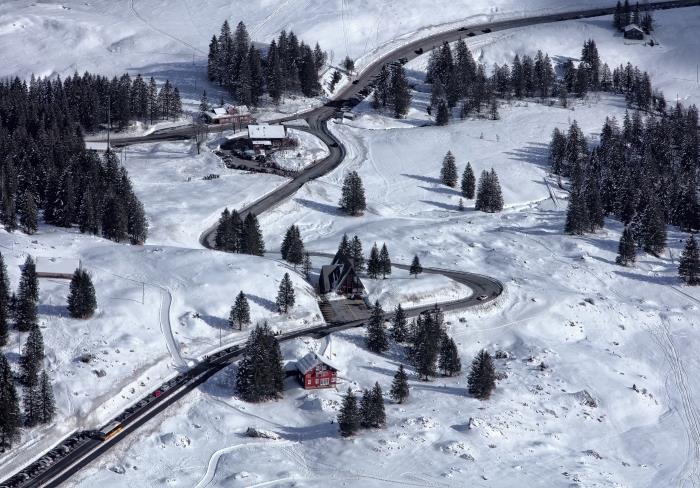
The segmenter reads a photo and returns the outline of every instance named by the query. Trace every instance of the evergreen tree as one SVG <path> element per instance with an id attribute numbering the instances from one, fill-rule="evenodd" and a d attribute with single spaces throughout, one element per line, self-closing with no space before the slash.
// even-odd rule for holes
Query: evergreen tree
<path id="1" fill-rule="evenodd" d="M 10 313 L 10 287 L 7 269 L 2 254 L 0 254 L 0 347 L 5 346 L 8 340 L 8 321 Z M 2 447 L 1 442 L 0 444 L 0 450 Z"/>
<path id="2" fill-rule="evenodd" d="M 408 398 L 409 394 L 409 387 L 406 374 L 402 363 L 394 377 L 391 388 L 390 393 L 391 397 L 398 403 L 401 404 Z"/>
<path id="3" fill-rule="evenodd" d="M 567 212 L 565 227 L 565 232 L 574 235 L 582 235 L 591 229 L 589 211 L 586 200 L 582 171 L 578 162 L 575 165 L 571 184 L 571 188 Z"/>
<path id="4" fill-rule="evenodd" d="M 462 176 L 461 189 L 461 193 L 464 198 L 469 199 L 473 199 L 475 194 L 475 190 L 476 182 L 474 174 L 471 166 L 469 161 L 466 166 Z"/>
<path id="5" fill-rule="evenodd" d="M 485 212 L 500 212 L 503 208 L 503 203 L 502 192 L 499 181 L 494 169 L 492 168 L 490 172 L 484 170 L 479 180 L 475 205 L 475 209 Z"/>
<path id="6" fill-rule="evenodd" d="M 40 374 L 39 384 L 37 388 L 38 392 L 38 406 L 37 417 L 39 422 L 45 424 L 51 422 L 55 416 L 56 411 L 54 394 L 50 380 L 47 373 L 44 369 Z"/>
<path id="7" fill-rule="evenodd" d="M 445 126 L 449 124 L 449 115 L 450 117 L 449 109 L 447 104 L 443 99 L 438 102 L 435 121 L 436 125 L 441 126 Z"/>
<path id="8" fill-rule="evenodd" d="M 232 328 L 237 328 L 238 330 L 242 330 L 243 326 L 251 324 L 250 315 L 250 310 L 248 301 L 243 291 L 240 291 L 236 298 L 235 302 L 231 309 L 229 317 L 229 326 Z"/>
<path id="9" fill-rule="evenodd" d="M 296 225 L 293 225 L 288 228 L 286 232 L 280 248 L 280 253 L 283 259 L 287 261 L 289 250 L 294 239 L 299 237 L 299 233 L 298 229 Z"/>
<path id="10" fill-rule="evenodd" d="M 370 278 L 375 279 L 382 273 L 382 266 L 381 264 L 379 250 L 375 242 L 370 252 L 370 257 L 368 262 L 367 271 Z"/>
<path id="11" fill-rule="evenodd" d="M 451 376 L 461 371 L 461 362 L 456 344 L 453 339 L 446 335 L 442 338 L 438 362 L 438 367 L 442 370 L 444 375 Z"/>
<path id="12" fill-rule="evenodd" d="M 34 262 L 29 255 L 25 261 L 20 279 L 15 316 L 17 329 L 23 332 L 29 331 L 37 322 L 38 281 Z"/>
<path id="13" fill-rule="evenodd" d="M 388 250 L 385 243 L 384 243 L 381 249 L 379 256 L 379 263 L 382 275 L 383 275 L 383 279 L 386 279 L 386 276 L 391 274 L 392 270 L 392 266 Z"/>
<path id="14" fill-rule="evenodd" d="M 386 351 L 389 346 L 385 331 L 384 322 L 385 318 L 384 313 L 377 300 L 371 311 L 370 317 L 367 323 L 367 328 L 366 343 L 369 350 L 376 353 L 380 353 Z"/>
<path id="15" fill-rule="evenodd" d="M 4 354 L 0 351 L 0 451 L 10 448 L 15 441 L 19 439 L 19 431 L 21 420 L 18 397 L 13 381 L 13 375 L 9 364 Z"/>
<path id="16" fill-rule="evenodd" d="M 309 252 L 305 252 L 303 261 L 302 265 L 302 269 L 304 276 L 307 280 L 309 280 L 311 276 L 312 264 L 311 258 Z"/>
<path id="17" fill-rule="evenodd" d="M 365 267 L 365 262 L 363 254 L 363 250 L 361 242 L 357 235 L 355 235 L 352 240 L 351 245 L 351 260 L 356 271 L 359 273 L 363 271 Z"/>
<path id="18" fill-rule="evenodd" d="M 392 65 L 391 72 L 390 95 L 389 97 L 390 103 L 393 109 L 393 114 L 395 118 L 403 118 L 408 112 L 411 101 L 411 95 L 409 86 L 404 67 L 400 64 Z"/>
<path id="19" fill-rule="evenodd" d="M 417 255 L 414 255 L 414 257 L 411 265 L 409 270 L 409 274 L 414 276 L 416 279 L 423 271 L 423 269 L 419 259 Z"/>
<path id="20" fill-rule="evenodd" d="M 685 284 L 692 286 L 700 285 L 700 252 L 695 238 L 692 234 L 687 241 L 683 252 L 679 260 L 678 272 L 681 279 Z"/>
<path id="21" fill-rule="evenodd" d="M 440 176 L 441 176 L 441 180 L 444 185 L 454 188 L 456 186 L 458 178 L 458 173 L 457 168 L 455 162 L 455 157 L 449 150 L 443 160 Z"/>
<path id="22" fill-rule="evenodd" d="M 44 356 L 44 345 L 42 335 L 38 325 L 33 325 L 29 332 L 25 343 L 22 349 L 22 354 L 20 358 L 21 378 L 24 385 L 33 386 L 37 385 L 39 380 L 38 374 L 42 367 Z"/>
<path id="23" fill-rule="evenodd" d="M 434 376 L 436 371 L 436 362 L 438 357 L 440 341 L 443 333 L 440 323 L 436 315 L 429 313 L 419 315 L 412 339 L 411 356 L 416 368 L 417 373 L 421 379 L 428 380 L 430 376 Z"/>
<path id="24" fill-rule="evenodd" d="M 204 120 L 205 116 L 205 115 L 209 110 L 210 107 L 206 92 L 207 91 L 203 91 L 198 110 L 200 120 Z"/>
<path id="25" fill-rule="evenodd" d="M 74 273 L 70 285 L 70 292 L 68 298 L 68 310 L 72 318 L 86 319 L 92 316 L 97 308 L 97 304 L 95 290 L 90 276 L 88 272 L 78 267 Z"/>
<path id="26" fill-rule="evenodd" d="M 225 244 L 227 236 L 230 232 L 229 228 L 230 224 L 230 213 L 227 207 L 221 214 L 216 230 L 215 237 L 215 248 L 221 250 L 225 250 Z"/>
<path id="27" fill-rule="evenodd" d="M 282 366 L 282 356 L 278 341 L 268 325 L 266 322 L 262 325 L 258 324 L 249 336 L 236 375 L 236 389 L 245 401 L 256 402 L 279 398 L 283 390 L 284 372 Z"/>
<path id="28" fill-rule="evenodd" d="M 500 119 L 500 117 L 498 109 L 498 102 L 497 100 L 494 96 L 491 100 L 491 103 L 489 109 L 489 117 L 490 119 L 495 121 Z"/>
<path id="29" fill-rule="evenodd" d="M 38 382 L 38 376 L 37 378 L 37 384 L 25 384 L 23 387 L 22 402 L 24 417 L 24 425 L 28 427 L 32 427 L 39 424 L 39 412 L 40 394 Z"/>
<path id="30" fill-rule="evenodd" d="M 352 171 L 345 177 L 342 189 L 342 196 L 339 204 L 341 209 L 346 213 L 353 216 L 361 215 L 366 209 L 366 203 L 364 190 L 362 181 L 356 171 Z"/>
<path id="31" fill-rule="evenodd" d="M 636 259 L 636 246 L 631 229 L 626 225 L 621 237 L 618 248 L 618 255 L 616 258 L 616 263 L 623 266 L 627 266 L 634 263 Z"/>
<path id="32" fill-rule="evenodd" d="M 38 226 L 38 211 L 36 203 L 36 198 L 32 192 L 28 190 L 26 190 L 19 199 L 17 212 L 19 217 L 20 228 L 27 234 L 31 235 L 37 232 Z"/>
<path id="33" fill-rule="evenodd" d="M 386 420 L 382 389 L 377 381 L 370 392 L 370 406 L 368 419 L 369 427 L 374 428 L 381 428 L 385 426 Z"/>
<path id="34" fill-rule="evenodd" d="M 349 387 L 346 394 L 343 399 L 343 403 L 337 419 L 341 435 L 344 437 L 348 437 L 353 435 L 360 429 L 360 415 L 357 404 L 357 399 Z"/>
<path id="35" fill-rule="evenodd" d="M 345 257 L 350 259 L 352 255 L 352 248 L 347 234 L 344 234 L 339 244 L 336 256 L 341 257 Z"/>
<path id="36" fill-rule="evenodd" d="M 654 198 L 647 206 L 642 215 L 642 230 L 641 241 L 643 248 L 646 252 L 658 257 L 665 248 L 667 235 L 666 232 L 666 226 L 663 211 L 657 199 Z"/>
<path id="37" fill-rule="evenodd" d="M 127 194 L 127 210 L 128 214 L 127 223 L 127 230 L 130 242 L 133 245 L 143 245 L 147 238 L 149 225 L 146 216 L 142 202 L 132 193 Z"/>
<path id="38" fill-rule="evenodd" d="M 396 307 L 392 322 L 393 326 L 392 331 L 392 338 L 398 343 L 405 342 L 408 338 L 407 320 L 405 312 L 400 303 Z"/>
<path id="39" fill-rule="evenodd" d="M 276 302 L 279 312 L 284 314 L 288 313 L 289 309 L 295 305 L 295 294 L 293 285 L 290 277 L 288 273 L 285 273 L 279 288 Z"/>
<path id="40" fill-rule="evenodd" d="M 484 400 L 488 399 L 495 388 L 496 375 L 495 374 L 495 369 L 492 358 L 488 352 L 482 349 L 473 360 L 468 378 L 469 393 L 479 399 Z"/>
<path id="41" fill-rule="evenodd" d="M 99 232 L 99 220 L 97 214 L 97 206 L 93 188 L 89 187 L 84 194 L 80 206 L 78 213 L 78 219 L 79 229 L 81 233 L 88 233 L 96 236 Z"/>
<path id="42" fill-rule="evenodd" d="M 256 216 L 252 212 L 248 212 L 244 220 L 242 227 L 240 253 L 262 256 L 265 254 L 265 248 L 262 233 Z"/>
<path id="43" fill-rule="evenodd" d="M 295 269 L 297 265 L 301 265 L 304 260 L 305 251 L 303 243 L 301 239 L 298 235 L 298 227 L 297 229 L 297 235 L 291 244 L 288 253 L 287 257 L 287 261 L 294 265 Z"/>

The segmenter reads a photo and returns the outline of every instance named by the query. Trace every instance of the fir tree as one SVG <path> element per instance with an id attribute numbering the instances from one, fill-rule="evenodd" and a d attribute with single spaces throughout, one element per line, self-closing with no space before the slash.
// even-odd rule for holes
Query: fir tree
<path id="1" fill-rule="evenodd" d="M 386 418 L 382 390 L 378 382 L 376 382 L 370 393 L 370 406 L 368 420 L 369 427 L 374 428 L 381 428 L 385 426 L 386 422 Z"/>
<path id="2" fill-rule="evenodd" d="M 473 360 L 468 378 L 469 393 L 475 397 L 482 400 L 488 399 L 495 388 L 496 375 L 495 374 L 495 369 L 492 358 L 488 352 L 482 349 Z"/>
<path id="3" fill-rule="evenodd" d="M 565 227 L 565 232 L 574 235 L 582 235 L 591 229 L 589 211 L 586 200 L 582 171 L 578 162 L 575 162 L 573 172 L 572 183 L 567 212 Z"/>
<path id="4" fill-rule="evenodd" d="M 350 259 L 352 254 L 352 250 L 350 242 L 347 234 L 344 234 L 338 247 L 336 254 L 338 258 L 344 257 Z"/>
<path id="5" fill-rule="evenodd" d="M 19 429 L 21 424 L 21 420 L 18 396 L 14 385 L 12 372 L 9 364 L 4 354 L 0 351 L 0 451 L 10 448 L 15 441 L 19 439 Z"/>
<path id="6" fill-rule="evenodd" d="M 312 264 L 311 258 L 309 252 L 305 252 L 303 261 L 302 265 L 302 269 L 304 276 L 307 280 L 309 280 L 311 276 Z"/>
<path id="7" fill-rule="evenodd" d="M 276 302 L 279 312 L 284 314 L 288 313 L 289 309 L 294 306 L 295 300 L 295 294 L 293 285 L 289 273 L 285 273 L 279 288 Z"/>
<path id="8" fill-rule="evenodd" d="M 34 262 L 29 255 L 26 259 L 21 275 L 18 294 L 16 304 L 15 319 L 17 330 L 24 332 L 29 331 L 37 322 L 38 279 L 37 278 Z"/>
<path id="9" fill-rule="evenodd" d="M 23 387 L 22 402 L 24 417 L 24 425 L 28 427 L 32 427 L 39 424 L 39 412 L 40 394 L 38 382 L 38 376 L 37 378 L 37 384 L 25 384 Z"/>
<path id="10" fill-rule="evenodd" d="M 70 285 L 70 292 L 68 298 L 68 310 L 72 318 L 86 319 L 91 317 L 97 308 L 97 304 L 95 290 L 90 275 L 84 269 L 77 268 L 74 273 Z"/>
<path id="11" fill-rule="evenodd" d="M 26 190 L 19 199 L 18 206 L 18 212 L 20 228 L 27 234 L 31 235 L 37 232 L 38 226 L 38 212 L 35 195 L 31 191 Z"/>
<path id="12" fill-rule="evenodd" d="M 10 314 L 10 287 L 7 269 L 2 254 L 0 254 L 0 347 L 5 346 L 8 340 L 8 321 Z M 0 449 L 3 447 L 0 443 Z"/>
<path id="13" fill-rule="evenodd" d="M 387 350 L 389 346 L 385 331 L 384 322 L 385 319 L 384 312 L 377 300 L 372 308 L 369 319 L 367 323 L 367 328 L 366 343 L 369 350 L 376 353 L 380 353 Z"/>
<path id="14" fill-rule="evenodd" d="M 298 229 L 296 225 L 293 225 L 288 228 L 286 232 L 280 248 L 280 253 L 283 259 L 287 261 L 289 250 L 294 239 L 299 237 L 299 233 Z"/>
<path id="15" fill-rule="evenodd" d="M 435 121 L 436 125 L 441 126 L 445 126 L 449 124 L 449 109 L 447 104 L 443 99 L 438 102 Z"/>
<path id="16" fill-rule="evenodd" d="M 409 394 L 409 387 L 406 374 L 402 363 L 394 377 L 391 388 L 390 393 L 391 397 L 398 403 L 401 404 L 408 398 Z"/>
<path id="17" fill-rule="evenodd" d="M 412 263 L 410 267 L 409 274 L 414 276 L 416 279 L 423 271 L 423 269 L 419 259 L 417 255 L 414 255 L 414 257 Z"/>
<path id="18" fill-rule="evenodd" d="M 370 252 L 370 257 L 368 262 L 367 271 L 370 278 L 375 279 L 382 273 L 382 266 L 381 264 L 379 250 L 375 242 Z"/>
<path id="19" fill-rule="evenodd" d="M 349 387 L 346 394 L 343 399 L 343 403 L 337 419 L 341 435 L 344 437 L 348 437 L 353 435 L 360 429 L 360 416 L 357 403 L 357 399 Z"/>
<path id="20" fill-rule="evenodd" d="M 244 220 L 241 236 L 241 253 L 262 256 L 265 254 L 265 248 L 262 233 L 256 216 L 252 212 L 248 212 Z"/>
<path id="21" fill-rule="evenodd" d="M 469 161 L 466 166 L 462 176 L 461 187 L 461 193 L 464 198 L 469 199 L 473 199 L 475 194 L 475 185 L 476 183 L 474 174 L 471 166 Z"/>
<path id="22" fill-rule="evenodd" d="M 412 338 L 411 355 L 413 361 L 416 367 L 416 371 L 421 379 L 428 380 L 430 376 L 434 376 L 436 371 L 436 362 L 438 357 L 440 341 L 443 333 L 439 322 L 436 316 L 430 313 L 420 314 L 417 320 L 415 330 Z"/>
<path id="23" fill-rule="evenodd" d="M 366 209 L 366 203 L 364 190 L 362 182 L 357 172 L 356 171 L 352 171 L 345 177 L 342 189 L 342 196 L 339 204 L 341 209 L 346 213 L 353 216 L 361 215 Z"/>
<path id="24" fill-rule="evenodd" d="M 499 181 L 494 169 L 492 168 L 490 172 L 484 170 L 479 180 L 475 205 L 475 209 L 485 212 L 500 212 L 503 208 L 503 202 L 502 193 Z"/>
<path id="25" fill-rule="evenodd" d="M 258 402 L 278 398 L 283 390 L 284 373 L 282 367 L 282 356 L 278 341 L 266 322 L 265 323 L 256 327 L 249 336 L 236 375 L 236 389 L 245 401 Z"/>
<path id="26" fill-rule="evenodd" d="M 397 65 L 392 65 L 391 73 L 390 92 L 389 98 L 393 111 L 394 118 L 403 118 L 408 112 L 411 101 L 411 95 L 409 86 L 404 67 L 399 64 Z"/>
<path id="27" fill-rule="evenodd" d="M 641 240 L 643 248 L 646 252 L 658 257 L 665 248 L 667 235 L 666 232 L 666 224 L 664 218 L 663 212 L 657 200 L 653 199 L 647 206 L 642 215 L 642 233 Z"/>
<path id="28" fill-rule="evenodd" d="M 454 188 L 456 186 L 458 178 L 458 173 L 457 168 L 455 162 L 455 157 L 449 150 L 443 160 L 441 171 L 440 175 L 442 183 L 447 186 Z"/>
<path id="29" fill-rule="evenodd" d="M 621 237 L 618 248 L 618 255 L 616 258 L 616 263 L 623 266 L 627 266 L 634 263 L 636 259 L 636 246 L 631 229 L 626 225 Z"/>
<path id="30" fill-rule="evenodd" d="M 51 383 L 47 372 L 43 370 L 40 376 L 39 383 L 37 388 L 38 392 L 38 406 L 37 417 L 39 422 L 45 424 L 51 422 L 55 416 L 56 411 L 54 395 Z"/>
<path id="31" fill-rule="evenodd" d="M 700 252 L 695 238 L 692 234 L 688 239 L 682 254 L 679 260 L 678 272 L 681 279 L 685 284 L 692 286 L 700 285 Z"/>
<path id="32" fill-rule="evenodd" d="M 236 298 L 235 302 L 231 309 L 229 317 L 229 326 L 232 328 L 237 328 L 238 330 L 242 330 L 244 326 L 251 323 L 250 316 L 250 310 L 248 301 L 243 291 L 240 291 Z"/>
<path id="33" fill-rule="evenodd" d="M 352 263 L 357 273 L 364 271 L 365 267 L 365 260 L 364 260 L 362 244 L 360 240 L 356 234 L 352 240 L 350 247 L 351 247 L 350 255 Z"/>
<path id="34" fill-rule="evenodd" d="M 405 312 L 400 303 L 396 307 L 392 321 L 393 328 L 392 329 L 392 338 L 398 343 L 405 342 L 408 338 L 407 320 Z"/>
<path id="35" fill-rule="evenodd" d="M 391 274 L 392 270 L 392 266 L 388 250 L 385 243 L 384 243 L 381 249 L 379 256 L 379 265 L 384 279 L 386 279 L 386 276 Z"/>
<path id="36" fill-rule="evenodd" d="M 25 343 L 22 349 L 22 354 L 20 358 L 21 378 L 24 385 L 33 386 L 37 385 L 39 379 L 38 374 L 42 367 L 44 356 L 44 345 L 42 335 L 38 325 L 34 325 L 30 330 Z"/>
<path id="37" fill-rule="evenodd" d="M 297 237 L 292 242 L 288 252 L 287 261 L 294 265 L 295 270 L 297 266 L 302 264 L 304 260 L 305 252 L 304 246 L 301 238 Z"/>
<path id="38" fill-rule="evenodd" d="M 199 116 L 201 120 L 205 120 L 205 114 L 209 111 L 210 105 L 209 107 L 209 103 L 206 92 L 207 91 L 203 91 L 198 110 Z"/>
<path id="39" fill-rule="evenodd" d="M 489 110 L 489 118 L 492 120 L 499 120 L 500 117 L 498 109 L 498 102 L 495 97 L 493 98 L 492 98 Z"/>
<path id="40" fill-rule="evenodd" d="M 445 335 L 442 339 L 438 361 L 439 370 L 440 368 L 445 376 L 453 376 L 461 371 L 461 362 L 456 344 L 453 339 Z"/>

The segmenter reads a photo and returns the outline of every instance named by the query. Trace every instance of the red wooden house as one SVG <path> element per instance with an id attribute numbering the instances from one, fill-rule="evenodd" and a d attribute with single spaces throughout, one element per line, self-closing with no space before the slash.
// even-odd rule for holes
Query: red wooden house
<path id="1" fill-rule="evenodd" d="M 305 389 L 332 388 L 336 387 L 338 368 L 327 358 L 319 355 L 313 352 L 311 352 L 297 361 L 297 368 L 298 378 Z"/>

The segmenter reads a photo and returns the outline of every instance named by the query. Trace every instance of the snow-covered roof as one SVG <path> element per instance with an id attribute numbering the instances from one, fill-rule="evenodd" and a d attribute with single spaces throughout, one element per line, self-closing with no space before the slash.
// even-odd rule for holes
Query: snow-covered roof
<path id="1" fill-rule="evenodd" d="M 272 142 L 269 140 L 255 140 L 255 144 L 258 145 L 272 146 Z"/>
<path id="2" fill-rule="evenodd" d="M 321 356 L 314 352 L 310 352 L 302 358 L 297 361 L 297 370 L 303 374 L 307 373 L 319 363 L 322 363 L 336 371 L 340 370 L 338 366 L 333 363 L 330 359 L 324 356 Z"/>
<path id="3" fill-rule="evenodd" d="M 248 134 L 250 139 L 282 139 L 286 137 L 286 132 L 285 127 L 281 125 L 259 124 L 248 125 Z"/>
<path id="4" fill-rule="evenodd" d="M 636 30 L 642 32 L 644 31 L 636 24 L 633 23 L 628 25 L 624 28 L 625 33 L 626 32 L 633 30 Z"/>
<path id="5" fill-rule="evenodd" d="M 72 276 L 75 270 L 80 267 L 80 260 L 76 258 L 50 257 L 37 257 L 35 261 L 36 271 L 39 276 L 44 275 L 70 275 Z"/>
<path id="6" fill-rule="evenodd" d="M 227 110 L 225 108 L 221 107 L 216 107 L 218 108 L 214 108 L 213 111 L 215 115 L 225 115 L 227 114 Z"/>

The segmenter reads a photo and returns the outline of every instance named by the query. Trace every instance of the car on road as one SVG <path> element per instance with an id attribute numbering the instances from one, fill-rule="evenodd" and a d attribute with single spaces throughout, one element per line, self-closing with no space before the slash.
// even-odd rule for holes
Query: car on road
<path id="1" fill-rule="evenodd" d="M 470 32 L 466 35 L 469 37 L 474 37 L 476 34 L 474 32 Z"/>
<path id="2" fill-rule="evenodd" d="M 477 297 L 477 300 L 480 301 L 486 300 L 488 298 L 487 295 L 481 295 Z"/>
<path id="3" fill-rule="evenodd" d="M 467 28 L 463 26 L 459 28 L 458 31 L 466 31 L 467 29 Z"/>
<path id="4" fill-rule="evenodd" d="M 353 82 L 351 83 L 355 85 L 359 83 L 359 79 L 358 81 L 357 79 L 353 81 Z"/>
<path id="5" fill-rule="evenodd" d="M 420 48 L 414 51 L 414 53 L 418 55 L 424 54 L 422 53 L 424 52 L 423 48 Z"/>
<path id="6" fill-rule="evenodd" d="M 490 28 L 486 28 L 481 31 L 484 33 L 490 33 L 491 31 L 491 29 Z"/>

